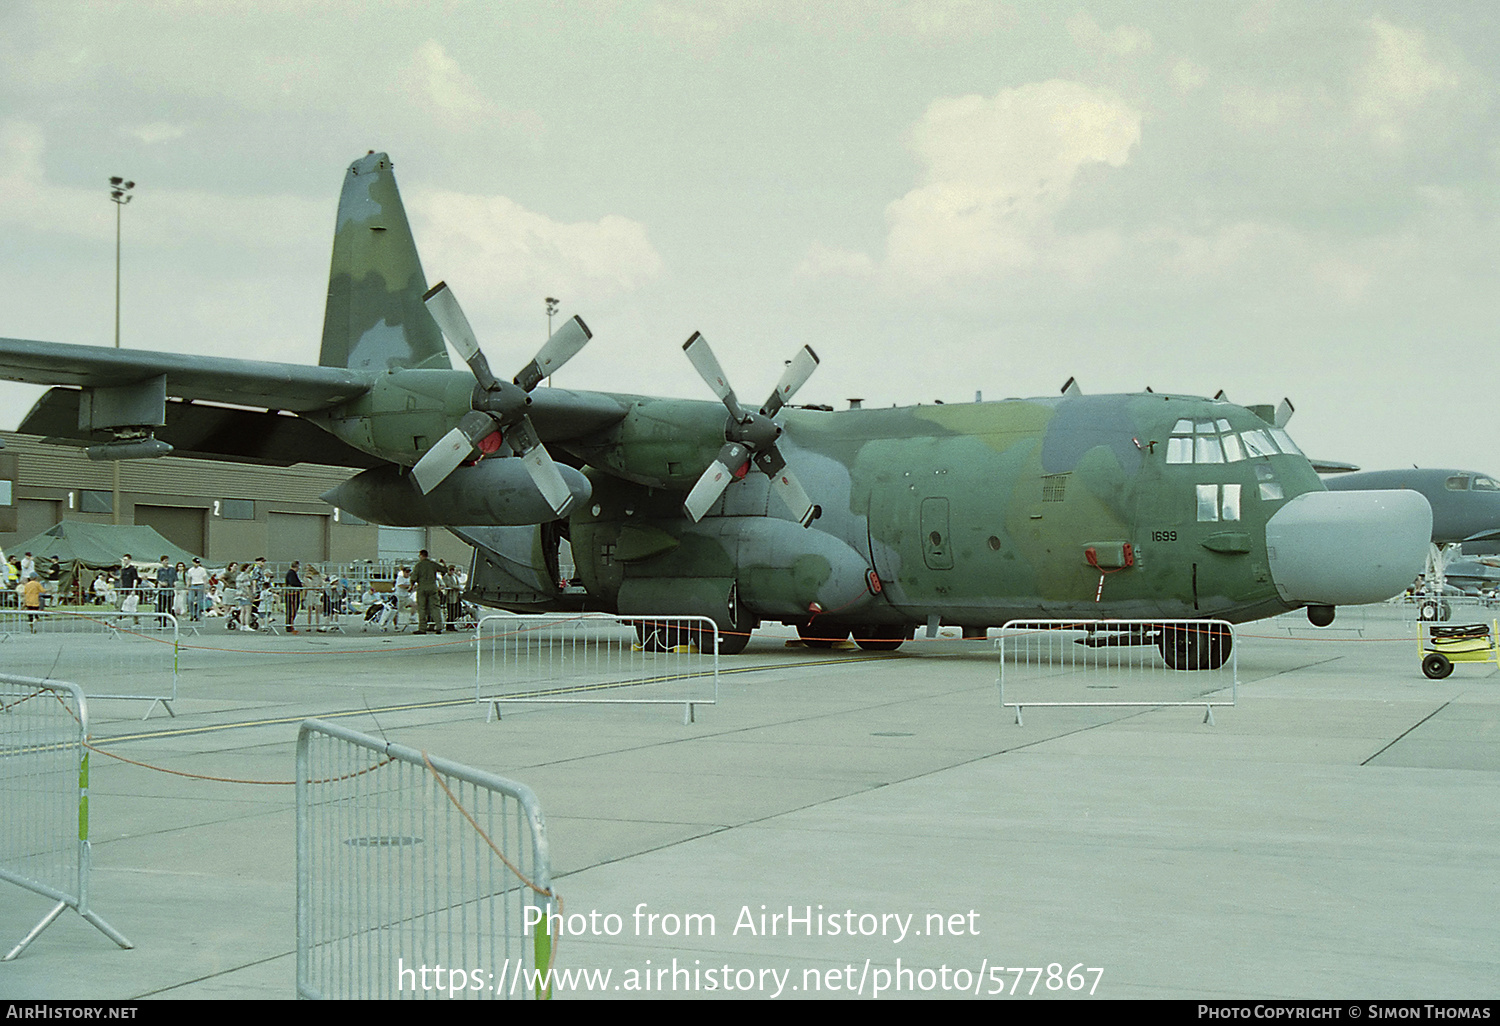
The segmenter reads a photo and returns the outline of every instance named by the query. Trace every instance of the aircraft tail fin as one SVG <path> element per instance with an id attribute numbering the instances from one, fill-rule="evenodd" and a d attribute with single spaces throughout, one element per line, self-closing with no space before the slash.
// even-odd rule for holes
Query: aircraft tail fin
<path id="1" fill-rule="evenodd" d="M 380 372 L 392 368 L 447 368 L 451 366 L 441 333 L 421 299 L 427 287 L 413 237 L 396 185 L 391 161 L 385 153 L 372 152 L 350 164 L 340 196 L 319 365 Z"/>

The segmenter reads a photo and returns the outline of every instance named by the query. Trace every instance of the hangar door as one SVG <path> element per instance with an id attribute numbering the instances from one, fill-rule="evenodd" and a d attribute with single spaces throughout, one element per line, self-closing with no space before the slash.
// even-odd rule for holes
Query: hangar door
<path id="1" fill-rule="evenodd" d="M 205 553 L 205 510 L 201 508 L 192 508 L 145 505 L 137 503 L 134 508 L 134 520 L 137 525 L 149 526 L 175 545 L 189 552 L 201 555 Z M 148 558 L 154 559 L 157 554 L 151 554 Z"/>
<path id="2" fill-rule="evenodd" d="M 294 560 L 319 562 L 327 559 L 327 532 L 328 516 L 316 514 L 273 513 L 268 513 L 267 534 L 267 555 L 269 560 L 275 562 L 287 562 Z"/>
<path id="3" fill-rule="evenodd" d="M 423 527 L 394 527 L 380 526 L 378 530 L 377 551 L 378 558 L 384 560 L 416 560 L 419 551 L 427 547 L 427 529 Z"/>

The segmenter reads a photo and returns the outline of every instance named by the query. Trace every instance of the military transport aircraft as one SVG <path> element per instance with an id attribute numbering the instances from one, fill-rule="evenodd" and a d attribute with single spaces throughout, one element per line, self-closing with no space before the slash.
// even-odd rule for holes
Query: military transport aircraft
<path id="1" fill-rule="evenodd" d="M 971 637 L 1013 618 L 1261 618 L 1306 605 L 1314 622 L 1329 623 L 1336 605 L 1381 600 L 1402 590 L 1421 568 L 1432 522 L 1428 503 L 1414 491 L 1328 492 L 1269 408 L 1257 412 L 1219 400 L 1166 394 L 1084 395 L 1072 381 L 1060 397 L 836 412 L 789 403 L 818 363 L 810 347 L 798 352 L 762 407 L 744 406 L 700 334 L 687 339 L 685 354 L 719 402 L 536 387 L 590 338 L 576 317 L 557 332 L 512 383 L 495 376 L 450 289 L 427 285 L 387 155 L 373 152 L 348 167 L 339 206 L 319 367 L 0 339 L 0 377 L 51 385 L 19 430 L 90 448 L 95 459 L 167 454 L 283 464 L 306 460 L 362 470 L 325 499 L 378 524 L 447 526 L 477 545 L 471 592 L 485 603 L 513 610 L 595 609 L 632 617 L 648 648 L 675 642 L 652 616 L 708 615 L 725 631 L 720 651 L 740 651 L 759 621 L 782 621 L 824 644 L 851 636 L 865 649 L 895 649 L 920 626 L 959 625 Z M 1135 639 L 1158 645 L 1172 666 L 1217 667 L 1227 655 L 1226 639 L 1207 628 L 1165 627 Z M 557 550 L 569 540 L 581 587 L 558 581 Z M 451 368 L 444 335 L 469 366 Z"/>
<path id="2" fill-rule="evenodd" d="M 1492 556 L 1500 552 L 1500 482 L 1488 475 L 1472 471 L 1415 467 L 1397 470 L 1327 473 L 1330 468 L 1319 467 L 1329 491 L 1352 491 L 1374 489 L 1409 489 L 1426 497 L 1433 512 L 1432 536 L 1419 595 L 1418 618 L 1448 620 L 1452 610 L 1445 598 L 1451 585 L 1460 594 L 1479 595 L 1493 590 L 1497 582 L 1493 561 L 1464 560 L 1462 556 Z"/>
<path id="3" fill-rule="evenodd" d="M 1428 500 L 1433 512 L 1432 542 L 1437 545 L 1462 545 L 1466 554 L 1500 554 L 1500 479 L 1474 471 L 1412 467 L 1408 469 L 1369 471 L 1330 474 L 1324 477 L 1325 486 L 1331 491 L 1348 491 L 1378 489 L 1409 489 L 1421 494 Z"/>

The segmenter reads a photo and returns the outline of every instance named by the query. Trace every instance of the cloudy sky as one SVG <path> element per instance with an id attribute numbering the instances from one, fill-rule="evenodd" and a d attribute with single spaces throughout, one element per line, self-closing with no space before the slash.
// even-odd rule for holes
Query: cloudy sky
<path id="1" fill-rule="evenodd" d="M 558 385 L 708 398 L 679 348 L 695 329 L 709 337 L 740 394 L 760 398 L 797 346 L 810 342 L 824 361 L 799 400 L 883 404 L 1054 394 L 1070 375 L 1089 393 L 1154 389 L 1297 405 L 1291 431 L 1310 455 L 1380 467 L 1416 463 L 1500 471 L 1496 333 L 1500 328 L 1499 5 L 1480 2 L 1003 3 L 989 0 L 538 3 L 89 2 L 11 0 L 0 5 L 0 336 L 107 345 L 112 342 L 115 213 L 106 180 L 117 173 L 139 183 L 124 216 L 123 345 L 133 348 L 316 362 L 337 193 L 346 164 L 373 148 L 391 153 L 430 280 L 452 283 L 497 368 L 519 369 L 546 335 L 545 296 L 589 321 L 595 341 L 557 377 Z M 0 383 L 0 427 L 11 428 L 41 390 Z"/>

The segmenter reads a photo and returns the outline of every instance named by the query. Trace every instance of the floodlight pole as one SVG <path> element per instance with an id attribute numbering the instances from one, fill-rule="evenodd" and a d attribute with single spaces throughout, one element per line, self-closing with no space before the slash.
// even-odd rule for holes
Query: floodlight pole
<path id="1" fill-rule="evenodd" d="M 123 207 L 133 199 L 131 192 L 135 184 L 118 176 L 112 176 L 109 180 L 111 191 L 110 195 L 117 208 L 115 300 L 114 345 L 116 349 L 120 348 L 121 244 Z M 116 459 L 112 464 L 112 523 L 120 525 L 121 490 L 120 485 L 120 463 Z"/>

